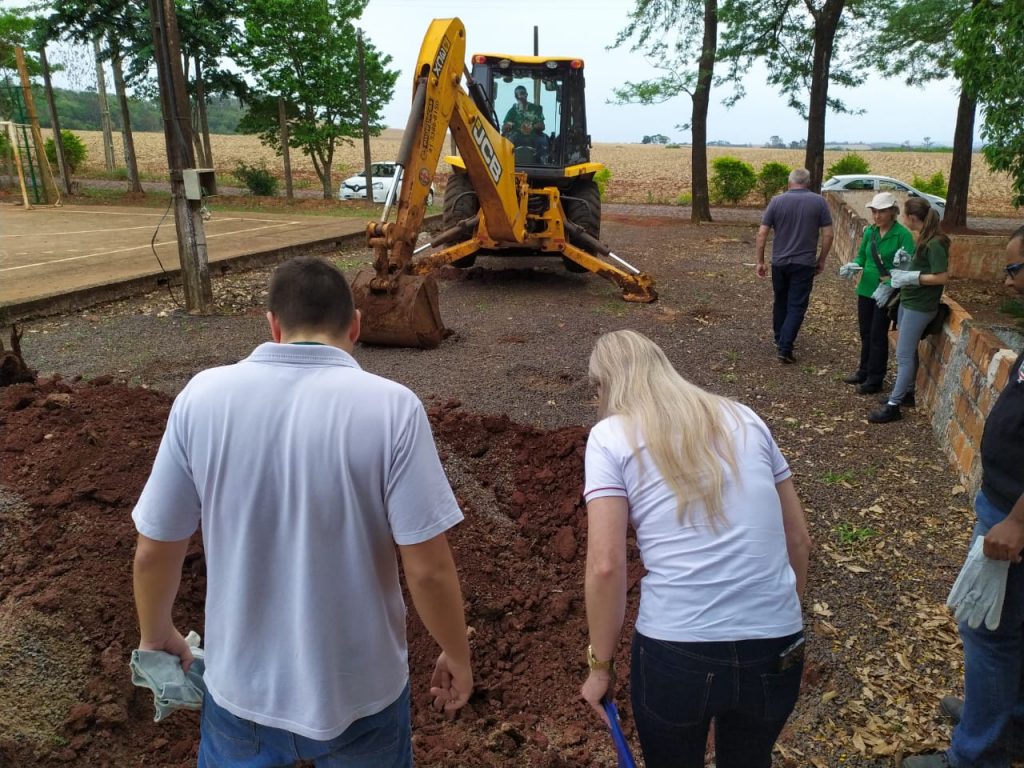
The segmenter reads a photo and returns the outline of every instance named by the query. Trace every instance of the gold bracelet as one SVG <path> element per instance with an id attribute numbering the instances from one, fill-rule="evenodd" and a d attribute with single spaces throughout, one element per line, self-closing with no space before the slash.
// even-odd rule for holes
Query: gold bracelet
<path id="1" fill-rule="evenodd" d="M 592 645 L 587 645 L 586 658 L 588 666 L 591 671 L 606 671 L 613 672 L 615 667 L 615 662 L 614 658 L 605 661 L 601 661 L 596 658 L 593 652 Z"/>

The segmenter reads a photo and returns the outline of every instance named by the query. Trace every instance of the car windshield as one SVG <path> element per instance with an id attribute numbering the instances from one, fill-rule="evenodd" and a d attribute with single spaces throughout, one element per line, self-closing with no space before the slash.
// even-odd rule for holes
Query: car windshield
<path id="1" fill-rule="evenodd" d="M 500 120 L 501 132 L 514 143 L 517 165 L 551 165 L 556 163 L 555 156 L 556 148 L 560 140 L 562 79 L 553 73 L 545 73 L 526 68 L 519 70 L 494 72 L 492 88 L 493 100 L 496 113 Z"/>

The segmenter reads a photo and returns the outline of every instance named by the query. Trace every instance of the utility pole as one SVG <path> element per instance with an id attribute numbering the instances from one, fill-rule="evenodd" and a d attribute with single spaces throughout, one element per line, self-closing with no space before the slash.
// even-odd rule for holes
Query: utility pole
<path id="1" fill-rule="evenodd" d="M 15 50 L 16 64 L 18 69 L 29 123 L 37 158 L 40 168 L 43 196 L 45 202 L 59 202 L 60 197 L 45 153 L 45 149 L 39 125 L 23 50 L 19 45 Z"/>
<path id="2" fill-rule="evenodd" d="M 202 200 L 200 177 L 196 170 L 188 105 L 186 94 L 174 0 L 148 0 L 153 36 L 172 196 L 177 236 L 178 250 L 187 311 L 192 314 L 207 314 L 212 311 L 213 303 L 204 226 L 200 211 Z M 186 176 L 191 181 L 187 189 Z"/>
<path id="3" fill-rule="evenodd" d="M 99 38 L 95 36 L 93 40 L 97 79 L 97 89 L 100 111 L 100 119 L 103 136 L 106 170 L 111 173 L 116 168 L 111 125 L 105 82 L 105 75 L 101 58 Z"/>
<path id="4" fill-rule="evenodd" d="M 280 135 L 286 190 L 286 196 L 289 200 L 293 199 L 293 186 L 290 160 L 289 131 L 285 101 L 283 97 L 278 97 L 278 114 Z"/>
<path id="5" fill-rule="evenodd" d="M 365 66 L 365 53 L 362 30 L 357 28 L 357 45 L 359 68 L 361 111 L 361 123 L 363 143 L 364 165 L 364 173 L 367 203 L 373 203 L 373 198 L 370 141 L 368 118 L 367 95 L 367 86 Z M 391 183 L 397 183 L 397 179 Z"/>
<path id="6" fill-rule="evenodd" d="M 46 54 L 46 46 L 45 41 L 40 47 L 39 54 L 45 90 L 51 117 L 55 153 L 57 159 L 58 169 L 66 194 L 72 195 L 70 172 L 67 167 L 58 113 L 56 108 L 51 79 L 51 75 Z"/>

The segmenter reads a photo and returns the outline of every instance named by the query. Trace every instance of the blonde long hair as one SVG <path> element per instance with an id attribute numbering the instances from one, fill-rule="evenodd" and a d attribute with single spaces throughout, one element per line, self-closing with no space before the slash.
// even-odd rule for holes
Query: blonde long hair
<path id="1" fill-rule="evenodd" d="M 673 367 L 659 346 L 644 335 L 628 329 L 603 334 L 597 341 L 589 361 L 590 380 L 601 387 L 601 417 L 615 415 L 622 417 L 637 460 L 641 435 L 656 467 L 676 497 L 678 519 L 685 523 L 688 510 L 696 503 L 703 504 L 713 528 L 724 522 L 723 495 L 728 478 L 723 461 L 737 482 L 739 477 L 730 419 L 739 420 L 737 404 L 728 399 L 708 392 L 684 379 Z"/>

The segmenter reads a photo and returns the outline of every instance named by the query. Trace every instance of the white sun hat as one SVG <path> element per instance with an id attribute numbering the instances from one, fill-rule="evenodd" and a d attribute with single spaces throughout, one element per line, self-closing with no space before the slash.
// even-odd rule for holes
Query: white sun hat
<path id="1" fill-rule="evenodd" d="M 894 207 L 898 207 L 898 203 L 894 195 L 890 192 L 880 192 L 873 197 L 873 199 L 865 206 L 869 209 L 878 210 L 886 210 Z"/>

